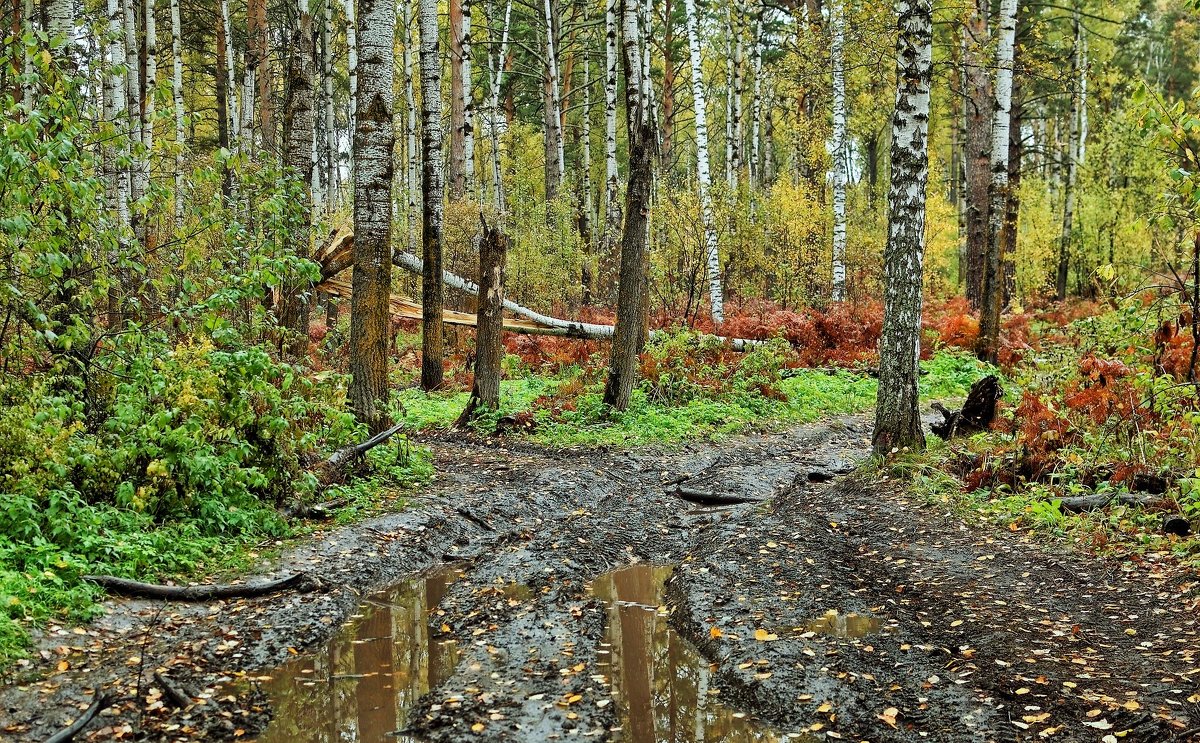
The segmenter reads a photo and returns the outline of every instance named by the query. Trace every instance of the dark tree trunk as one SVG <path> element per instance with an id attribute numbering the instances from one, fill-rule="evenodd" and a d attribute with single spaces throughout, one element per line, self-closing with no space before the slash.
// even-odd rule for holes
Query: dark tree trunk
<path id="1" fill-rule="evenodd" d="M 256 93 L 261 141 L 263 149 L 269 152 L 274 152 L 276 146 L 270 63 L 268 53 L 267 0 L 249 0 L 247 15 L 249 42 L 248 46 L 249 52 L 247 63 L 253 65 L 255 72 Z"/>
<path id="2" fill-rule="evenodd" d="M 991 133 L 993 110 L 993 90 L 989 72 L 991 61 L 986 58 L 990 37 L 988 26 L 989 4 L 984 0 L 975 0 L 963 25 L 963 61 L 965 134 L 963 160 L 965 179 L 964 189 L 966 236 L 965 294 L 972 307 L 982 307 L 983 278 L 988 236 Z"/>
<path id="3" fill-rule="evenodd" d="M 470 400 L 459 420 L 460 425 L 474 417 L 481 409 L 494 410 L 499 406 L 501 367 L 504 351 L 502 340 L 505 261 L 508 247 L 508 237 L 497 228 L 484 223 L 480 248 L 480 278 L 477 302 L 476 340 L 473 389 Z"/>
<path id="4" fill-rule="evenodd" d="M 216 48 L 215 81 L 215 94 L 217 111 L 218 131 L 218 143 L 220 148 L 229 151 L 231 144 L 229 125 L 229 112 L 228 97 L 231 92 L 227 90 L 228 72 L 226 65 L 226 47 L 228 43 L 225 34 L 222 19 L 218 12 L 215 31 Z M 232 196 L 232 175 L 228 167 L 223 166 L 222 193 L 227 200 Z"/>
<path id="5" fill-rule="evenodd" d="M 311 240 L 312 198 L 311 183 L 312 149 L 315 122 L 314 91 L 314 43 L 310 13 L 301 13 L 296 27 L 292 33 L 287 64 L 287 90 L 284 116 L 285 144 L 284 163 L 290 174 L 300 185 L 303 214 L 298 224 L 294 225 L 290 236 L 291 250 L 297 257 L 308 258 Z M 288 280 L 281 293 L 280 324 L 292 333 L 286 347 L 291 356 L 299 358 L 307 353 L 310 309 L 309 298 L 303 295 L 310 287 Z"/>

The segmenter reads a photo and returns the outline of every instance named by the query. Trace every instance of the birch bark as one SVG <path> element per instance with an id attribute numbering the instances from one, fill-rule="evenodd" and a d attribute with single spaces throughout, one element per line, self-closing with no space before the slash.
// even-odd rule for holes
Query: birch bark
<path id="1" fill-rule="evenodd" d="M 492 64 L 488 127 L 491 146 L 492 187 L 493 205 L 498 213 L 503 213 L 504 207 L 503 185 L 501 174 L 500 129 L 500 100 L 503 71 L 508 46 L 512 4 L 512 0 L 507 0 L 499 48 L 494 57 Z"/>
<path id="2" fill-rule="evenodd" d="M 833 208 L 832 263 L 832 300 L 836 302 L 845 301 L 847 297 L 846 276 L 846 191 L 848 176 L 846 141 L 846 116 L 844 58 L 844 33 L 845 29 L 844 0 L 832 0 L 830 12 L 832 72 L 832 133 L 831 140 Z"/>
<path id="3" fill-rule="evenodd" d="M 918 383 L 922 303 L 922 283 L 928 173 L 928 137 L 932 59 L 932 10 L 930 0 L 899 0 L 897 11 L 898 24 L 896 105 L 892 123 L 891 175 L 889 232 L 885 255 L 885 312 L 880 344 L 880 373 L 873 444 L 876 454 L 885 455 L 906 447 L 917 449 L 925 447 L 918 407 Z"/>
<path id="4" fill-rule="evenodd" d="M 607 0 L 605 18 L 605 73 L 604 82 L 605 104 L 605 161 L 604 212 L 605 218 L 601 254 L 602 261 L 610 268 L 617 266 L 618 240 L 622 222 L 617 144 L 618 16 L 618 0 Z M 613 282 L 605 281 L 607 287 Z M 611 270 L 604 273 L 612 274 Z"/>
<path id="5" fill-rule="evenodd" d="M 392 183 L 394 138 L 394 53 L 396 14 L 393 0 L 359 0 L 362 13 L 357 22 L 357 41 L 361 41 L 364 63 L 359 71 L 364 106 L 355 109 L 353 158 L 354 208 L 353 288 L 351 300 L 350 383 L 349 396 L 357 416 L 375 432 L 382 430 L 388 419 L 388 346 L 391 339 L 389 309 L 391 282 Z M 436 0 L 422 0 L 423 7 Z M 436 94 L 426 98 L 440 100 Z"/>
<path id="6" fill-rule="evenodd" d="M 708 133 L 706 115 L 706 104 L 696 8 L 694 0 L 684 0 L 685 13 L 690 60 L 693 104 L 697 142 L 697 180 L 705 239 L 706 260 L 709 283 L 710 306 L 713 322 L 719 325 L 723 322 L 723 290 L 715 218 L 711 193 L 711 180 Z"/>
<path id="7" fill-rule="evenodd" d="M 179 0 L 171 0 L 172 59 L 173 63 L 172 82 L 172 92 L 175 121 L 175 173 L 174 214 L 176 232 L 182 231 L 184 222 L 184 178 L 185 114 L 183 94 L 183 73 L 180 4 Z"/>
<path id="8" fill-rule="evenodd" d="M 560 89 L 557 55 L 555 9 L 553 0 L 543 0 L 544 22 L 546 31 L 545 42 L 546 109 L 544 118 L 545 122 L 546 150 L 547 159 L 545 181 L 547 203 L 553 200 L 557 194 L 565 173 L 564 145 L 562 123 Z"/>
<path id="9" fill-rule="evenodd" d="M 977 351 L 980 358 L 993 363 L 997 360 L 1000 318 L 1003 300 L 1002 241 L 1009 187 L 1008 174 L 1008 149 L 1013 78 L 1013 62 L 1018 0 L 1001 0 L 996 62 L 995 102 L 990 160 L 992 175 L 989 191 L 988 244 L 984 269 L 980 334 Z"/>

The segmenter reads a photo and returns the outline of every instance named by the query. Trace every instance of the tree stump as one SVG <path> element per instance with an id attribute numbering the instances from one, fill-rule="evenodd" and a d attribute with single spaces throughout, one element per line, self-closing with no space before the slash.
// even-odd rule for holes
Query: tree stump
<path id="1" fill-rule="evenodd" d="M 940 403 L 933 403 L 932 408 L 943 415 L 943 420 L 930 425 L 932 432 L 943 440 L 949 440 L 957 435 L 968 435 L 989 429 L 995 417 L 997 403 L 1004 395 L 997 376 L 989 375 L 973 384 L 961 410 L 951 411 Z"/>

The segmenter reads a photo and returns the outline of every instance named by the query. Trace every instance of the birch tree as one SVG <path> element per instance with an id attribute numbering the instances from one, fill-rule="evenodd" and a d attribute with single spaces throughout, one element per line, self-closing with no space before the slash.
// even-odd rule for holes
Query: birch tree
<path id="1" fill-rule="evenodd" d="M 605 104 L 605 142 L 604 227 L 602 246 L 602 258 L 611 265 L 615 263 L 619 235 L 622 223 L 617 145 L 617 95 L 618 73 L 618 0 L 607 0 L 605 18 L 605 73 L 604 82 Z"/>
<path id="2" fill-rule="evenodd" d="M 543 18 L 545 29 L 545 109 L 544 113 L 546 163 L 545 181 L 546 199 L 549 203 L 555 198 L 565 174 L 565 165 L 560 88 L 555 31 L 556 24 L 553 0 L 543 0 Z"/>
<path id="3" fill-rule="evenodd" d="M 220 21 L 223 29 L 224 47 L 224 60 L 226 79 L 224 83 L 226 87 L 228 127 L 231 147 L 240 140 L 240 115 L 237 97 L 237 87 L 235 83 L 235 72 L 230 13 L 228 0 L 220 0 Z"/>
<path id="4" fill-rule="evenodd" d="M 463 117 L 462 123 L 463 169 L 463 178 L 464 192 L 470 194 L 475 190 L 474 135 L 475 110 L 472 83 L 472 0 L 462 0 L 462 10 L 463 16 L 461 46 L 462 59 L 461 82 Z"/>
<path id="5" fill-rule="evenodd" d="M 127 269 L 121 267 L 127 248 L 127 238 L 130 228 L 130 184 L 129 171 L 117 164 L 127 156 L 127 137 L 118 137 L 119 145 L 108 152 L 110 192 L 118 229 L 118 242 L 115 254 L 109 257 L 117 269 L 121 294 L 117 293 L 118 289 L 110 290 L 108 299 L 109 327 L 120 327 L 125 320 L 124 299 L 129 295 L 124 291 L 128 286 Z M 125 87 L 127 79 L 123 67 L 128 61 L 124 43 L 122 7 L 120 0 L 107 0 L 107 11 L 109 38 L 108 45 L 109 54 L 106 117 L 119 131 L 128 131 L 129 120 L 127 108 L 128 100 Z"/>
<path id="6" fill-rule="evenodd" d="M 322 63 L 322 103 L 325 139 L 323 164 L 325 168 L 324 189 L 324 203 L 327 217 L 337 211 L 338 204 L 338 152 L 336 119 L 333 84 L 334 80 L 335 60 L 331 44 L 333 33 L 332 0 L 324 0 L 322 31 L 323 58 Z"/>
<path id="7" fill-rule="evenodd" d="M 355 110 L 353 159 L 354 207 L 354 230 L 350 357 L 351 380 L 349 398 L 359 419 L 368 424 L 373 433 L 381 431 L 386 425 L 388 400 L 387 353 L 391 335 L 390 314 L 393 150 L 395 7 L 392 0 L 359 0 L 361 9 L 357 29 L 365 63 L 359 71 L 363 105 Z"/>
<path id="8" fill-rule="evenodd" d="M 443 179 L 441 67 L 437 0 L 418 0 L 418 21 L 420 36 L 420 53 L 422 104 L 423 194 L 422 227 L 423 260 L 422 295 L 422 386 L 426 391 L 442 387 L 444 374 L 443 369 L 444 344 L 442 319 L 444 299 L 441 279 L 443 258 Z"/>
<path id="9" fill-rule="evenodd" d="M 1081 103 L 1082 93 L 1080 82 L 1085 79 L 1083 55 L 1083 30 L 1078 7 L 1074 12 L 1074 39 L 1072 53 L 1073 69 L 1070 106 L 1068 117 L 1068 138 L 1065 155 L 1065 173 L 1063 181 L 1063 208 L 1057 262 L 1055 297 L 1057 301 L 1063 301 L 1067 294 L 1072 238 L 1074 229 L 1076 186 L 1081 147 Z"/>
<path id="10" fill-rule="evenodd" d="M 143 190 L 148 187 L 151 175 L 151 164 L 154 140 L 154 121 L 156 109 L 157 67 L 158 50 L 154 0 L 145 0 L 143 5 L 145 29 L 145 97 L 141 110 L 141 140 L 146 154 L 141 163 L 141 176 Z"/>
<path id="11" fill-rule="evenodd" d="M 847 120 L 845 95 L 844 42 L 845 23 L 844 10 L 844 0 L 832 0 L 830 11 L 832 72 L 832 130 L 831 141 L 833 209 L 832 262 L 832 300 L 836 302 L 845 301 L 847 297 L 846 280 L 846 192 L 848 177 L 848 168 L 846 146 Z"/>
<path id="12" fill-rule="evenodd" d="M 469 0 L 449 0 L 447 4 L 450 78 L 450 142 L 448 162 L 448 192 L 451 201 L 462 200 L 466 190 L 465 179 L 464 120 L 465 116 L 464 101 L 464 57 L 462 44 L 464 36 L 465 10 L 469 13 Z"/>
<path id="13" fill-rule="evenodd" d="M 918 407 L 918 383 L 922 305 L 923 256 L 925 243 L 926 195 L 928 176 L 928 143 L 932 65 L 932 9 L 930 0 L 900 0 L 897 7 L 896 96 L 892 122 L 891 183 L 889 194 L 889 228 L 884 260 L 885 266 L 884 319 L 879 349 L 880 371 L 873 445 L 876 453 L 884 455 L 905 447 L 916 449 L 925 447 Z"/>
<path id="14" fill-rule="evenodd" d="M 508 47 L 512 6 L 513 0 L 506 0 L 503 23 L 499 48 L 494 51 L 491 74 L 490 97 L 488 109 L 488 126 L 491 149 L 491 160 L 493 205 L 498 213 L 502 213 L 504 209 L 503 187 L 501 174 L 500 127 L 500 99 L 504 65 Z"/>
<path id="15" fill-rule="evenodd" d="M 996 63 L 995 102 L 990 160 L 992 173 L 989 194 L 988 243 L 984 268 L 980 333 L 977 352 L 981 359 L 994 363 L 997 359 L 1000 319 L 1003 300 L 1002 243 L 1009 187 L 1008 174 L 1009 133 L 1013 82 L 1013 62 L 1017 9 L 1017 0 L 1001 0 L 997 40 Z"/>
<path id="16" fill-rule="evenodd" d="M 621 260 L 616 324 L 614 328 L 610 365 L 603 400 L 618 411 L 628 409 L 636 373 L 637 359 L 645 340 L 648 242 L 649 238 L 649 212 L 655 177 L 654 167 L 658 159 L 657 132 L 651 103 L 642 76 L 643 57 L 639 48 L 642 38 L 639 28 L 639 0 L 624 0 L 622 11 L 622 44 L 626 83 L 626 118 L 629 143 L 629 173 L 625 199 L 625 217 L 621 241 Z"/>
<path id="17" fill-rule="evenodd" d="M 185 112 L 183 94 L 183 76 L 182 43 L 180 12 L 180 0 L 171 0 L 172 66 L 172 92 L 175 122 L 175 168 L 174 181 L 175 185 L 174 206 L 175 228 L 177 232 L 182 231 L 184 222 L 184 180 Z"/>
<path id="18" fill-rule="evenodd" d="M 420 190 L 419 164 L 421 156 L 417 148 L 418 127 L 412 47 L 415 34 L 412 0 L 401 0 L 402 22 L 404 27 L 403 68 L 405 90 L 406 122 L 405 130 L 407 159 L 406 164 L 407 221 L 410 252 L 415 251 L 417 235 L 416 227 L 418 220 L 418 194 Z"/>
<path id="19" fill-rule="evenodd" d="M 690 60 L 693 104 L 697 143 L 697 181 L 704 229 L 711 312 L 714 323 L 723 323 L 723 297 L 716 225 L 711 192 L 711 178 L 709 152 L 709 141 L 706 114 L 706 103 L 696 9 L 694 0 L 684 0 L 684 4 Z"/>
<path id="20" fill-rule="evenodd" d="M 752 55 L 751 66 L 753 78 L 751 100 L 751 132 L 749 150 L 750 181 L 753 186 L 761 186 L 762 180 L 760 157 L 761 144 L 760 140 L 763 104 L 762 97 L 762 75 L 763 9 L 761 5 L 756 11 L 754 29 L 752 40 Z"/>
<path id="21" fill-rule="evenodd" d="M 349 98 L 348 110 L 350 122 L 356 122 L 358 100 L 359 52 L 359 45 L 358 41 L 359 31 L 356 16 L 355 0 L 342 0 L 347 23 L 346 33 L 347 51 L 347 63 Z M 351 168 L 354 166 L 353 158 Z"/>

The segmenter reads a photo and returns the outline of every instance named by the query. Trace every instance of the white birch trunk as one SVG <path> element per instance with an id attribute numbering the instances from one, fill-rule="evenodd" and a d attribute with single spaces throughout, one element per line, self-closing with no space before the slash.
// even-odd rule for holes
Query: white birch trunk
<path id="1" fill-rule="evenodd" d="M 32 80 L 35 73 L 34 50 L 26 46 L 23 52 L 23 72 L 27 79 L 22 85 L 22 100 L 26 111 L 31 112 L 34 107 L 35 90 L 33 84 L 27 80 Z M 36 15 L 36 6 L 33 0 L 24 0 L 22 7 L 22 25 L 31 30 L 36 29 L 35 19 Z"/>
<path id="2" fill-rule="evenodd" d="M 128 119 L 130 136 L 134 143 L 142 143 L 142 131 L 139 50 L 135 9 L 132 0 L 123 0 L 124 49 L 126 56 L 126 79 L 125 83 L 126 103 L 126 115 Z M 130 176 L 130 201 L 135 202 L 141 198 L 143 191 L 143 164 L 140 156 L 135 151 L 131 153 Z"/>
<path id="3" fill-rule="evenodd" d="M 760 157 L 761 144 L 760 139 L 762 115 L 762 48 L 763 11 L 761 6 L 756 13 L 752 43 L 752 71 L 753 77 L 751 103 L 751 132 L 749 148 L 750 182 L 753 186 L 761 185 L 762 179 Z"/>
<path id="4" fill-rule="evenodd" d="M 338 185 L 339 180 L 336 117 L 333 83 L 335 61 L 331 45 L 333 33 L 332 0 L 324 0 L 322 32 L 323 57 L 322 62 L 322 111 L 325 139 L 323 164 L 325 169 L 324 184 L 324 203 L 327 216 L 331 216 L 337 211 L 339 198 Z"/>
<path id="5" fill-rule="evenodd" d="M 157 67 L 158 50 L 154 0 L 145 0 L 144 7 L 146 43 L 146 67 L 145 78 L 146 97 L 141 116 L 141 133 L 146 155 L 142 165 L 142 179 L 143 189 L 147 188 L 150 181 L 154 134 L 154 121 L 156 110 Z"/>
<path id="6" fill-rule="evenodd" d="M 897 85 L 895 111 L 892 122 L 891 181 L 889 196 L 889 232 L 885 255 L 885 314 L 879 349 L 880 371 L 874 438 L 875 452 L 885 456 L 906 447 L 923 448 L 924 440 L 918 408 L 918 381 L 921 331 L 923 255 L 925 243 L 926 193 L 928 178 L 928 138 L 932 68 L 932 10 L 930 0 L 899 0 L 897 7 L 899 33 L 897 39 Z"/>
<path id="7" fill-rule="evenodd" d="M 587 227 L 584 237 L 589 251 L 592 236 L 591 231 L 594 204 L 593 203 L 591 174 L 592 168 L 591 141 L 591 116 L 592 108 L 590 68 L 590 62 L 585 52 L 583 56 L 583 93 L 584 97 L 582 119 L 582 179 L 584 223 Z"/>
<path id="8" fill-rule="evenodd" d="M 995 361 L 998 351 L 999 326 L 1003 299 L 1003 278 L 1001 274 L 1001 259 L 1003 231 L 1006 216 L 1009 185 L 1008 176 L 1008 145 L 1011 120 L 1011 104 L 1013 81 L 1013 67 L 1017 9 L 1017 0 L 1001 0 L 996 58 L 995 104 L 992 131 L 992 143 L 990 159 L 991 175 L 989 198 L 988 244 L 983 279 L 980 343 L 981 356 L 986 360 Z"/>
<path id="9" fill-rule="evenodd" d="M 725 57 L 725 173 L 727 186 L 732 192 L 736 187 L 736 176 L 734 160 L 734 82 L 734 62 L 732 33 L 726 35 Z M 733 17 L 732 7 L 727 5 L 725 17 L 727 30 L 732 29 Z"/>
<path id="10" fill-rule="evenodd" d="M 557 54 L 557 47 L 554 31 L 552 0 L 543 0 L 544 22 L 546 30 L 546 74 L 549 94 L 548 99 L 551 109 L 545 118 L 547 130 L 546 135 L 551 140 L 547 152 L 552 152 L 555 161 L 548 169 L 553 169 L 556 186 L 561 183 L 565 174 L 564 146 L 561 111 L 561 103 Z M 552 198 L 551 194 L 547 192 L 547 199 Z"/>
<path id="11" fill-rule="evenodd" d="M 184 217 L 184 179 L 183 175 L 185 138 L 184 118 L 185 114 L 183 94 L 183 72 L 180 6 L 179 0 L 171 0 L 172 60 L 173 64 L 172 79 L 172 92 L 175 120 L 175 184 L 174 205 L 175 225 L 177 233 L 183 229 Z"/>
<path id="12" fill-rule="evenodd" d="M 697 178 L 704 230 L 711 313 L 715 324 L 723 323 L 723 296 L 717 236 L 711 193 L 711 181 L 708 134 L 706 116 L 706 105 L 697 18 L 694 0 L 684 0 L 684 4 L 690 60 L 693 104 L 697 142 Z"/>
<path id="13" fill-rule="evenodd" d="M 72 55 L 71 49 L 74 45 L 74 17 L 72 0 L 48 0 L 45 4 L 47 26 L 47 30 L 51 38 L 62 37 L 65 44 L 64 55 L 69 59 Z M 27 21 L 32 20 L 32 15 L 24 15 Z M 27 7 L 32 8 L 32 3 L 28 3 Z"/>
<path id="14" fill-rule="evenodd" d="M 500 100 L 504 63 L 507 54 L 512 6 L 513 0 L 507 0 L 499 48 L 492 63 L 489 109 L 489 131 L 492 153 L 492 185 L 493 205 L 498 213 L 503 213 L 504 207 L 499 127 L 500 115 Z"/>
<path id="15" fill-rule="evenodd" d="M 225 37 L 225 54 L 227 102 L 231 148 L 236 149 L 240 140 L 240 111 L 238 103 L 238 89 L 235 83 L 235 72 L 232 34 L 228 0 L 220 0 L 221 20 Z"/>
<path id="16" fill-rule="evenodd" d="M 733 56 L 732 122 L 731 127 L 732 146 L 731 163 L 732 175 L 731 188 L 737 189 L 741 179 L 741 171 L 744 164 L 744 125 L 743 121 L 744 73 L 744 43 L 741 32 L 741 11 L 739 7 L 735 25 L 730 31 L 735 34 Z"/>
<path id="17" fill-rule="evenodd" d="M 1088 94 L 1088 45 L 1086 27 L 1082 26 L 1079 38 L 1080 50 L 1080 64 L 1078 72 L 1079 100 L 1079 137 L 1077 155 L 1078 164 L 1082 166 L 1085 160 L 1088 131 L 1089 127 L 1087 102 Z"/>
<path id="18" fill-rule="evenodd" d="M 404 73 L 406 116 L 406 142 L 407 220 L 409 250 L 413 252 L 416 248 L 419 221 L 418 198 L 420 191 L 419 170 L 421 159 L 417 144 L 418 130 L 417 111 L 415 95 L 414 66 L 412 50 L 414 37 L 412 0 L 401 0 L 402 6 L 401 16 L 404 29 L 403 64 Z"/>
<path id="19" fill-rule="evenodd" d="M 605 176 L 604 206 L 605 212 L 604 243 L 604 256 L 605 260 L 612 259 L 622 222 L 618 160 L 617 155 L 617 94 L 618 72 L 618 0 L 607 0 L 605 16 L 605 75 L 604 82 L 605 104 Z"/>
<path id="20" fill-rule="evenodd" d="M 349 87 L 349 121 L 353 122 L 356 120 L 358 100 L 358 76 L 359 56 L 358 31 L 355 13 L 355 0 L 342 0 L 347 21 L 347 31 L 346 35 L 347 47 L 347 60 Z"/>
<path id="21" fill-rule="evenodd" d="M 847 126 L 845 96 L 844 53 L 844 0 L 833 0 L 830 9 L 832 71 L 832 134 L 831 139 L 833 211 L 832 262 L 832 301 L 839 302 L 846 301 L 846 192 L 848 177 L 848 165 L 846 159 L 846 132 Z"/>
<path id="22" fill-rule="evenodd" d="M 461 81 L 463 112 L 463 176 L 465 184 L 465 191 L 468 195 L 476 190 L 474 154 L 474 126 L 475 110 L 472 83 L 472 23 L 471 18 L 472 4 L 471 0 L 462 0 L 461 5 L 462 17 L 462 36 L 460 45 L 462 57 L 461 70 Z"/>

